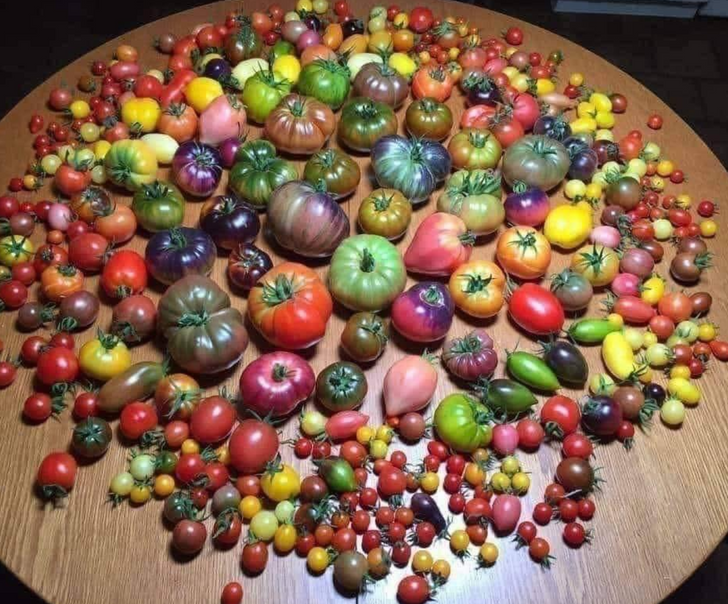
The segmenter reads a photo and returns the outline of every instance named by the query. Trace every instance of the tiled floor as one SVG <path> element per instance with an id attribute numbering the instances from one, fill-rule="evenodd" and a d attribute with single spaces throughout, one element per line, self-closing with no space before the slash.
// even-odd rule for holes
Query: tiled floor
<path id="1" fill-rule="evenodd" d="M 679 20 L 621 16 L 558 14 L 551 11 L 549 0 L 470 0 L 471 3 L 516 16 L 573 40 L 605 58 L 638 79 L 676 110 L 704 139 L 727 167 L 728 160 L 728 20 L 709 19 Z M 0 116 L 4 114 L 37 84 L 77 57 L 110 38 L 142 24 L 205 1 L 185 0 L 125 0 L 123 10 L 113 3 L 107 8 L 89 0 L 59 3 L 54 0 L 39 0 L 25 3 L 3 3 L 3 48 L 13 50 L 5 53 L 0 61 L 0 80 L 5 84 L 0 100 Z M 728 547 L 724 543 L 706 562 L 685 585 L 665 602 L 669 604 L 705 604 L 728 601 Z M 41 604 L 38 600 L 0 564 L 0 601 L 15 604 Z M 50 17 L 37 18 L 39 4 L 50 7 Z"/>

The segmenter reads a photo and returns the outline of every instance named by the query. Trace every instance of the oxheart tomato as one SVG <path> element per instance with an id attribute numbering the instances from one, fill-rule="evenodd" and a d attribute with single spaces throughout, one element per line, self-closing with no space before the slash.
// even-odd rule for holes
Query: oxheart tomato
<path id="1" fill-rule="evenodd" d="M 333 309 L 332 299 L 325 285 L 313 270 L 301 264 L 290 262 L 284 262 L 263 275 L 250 292 L 248 303 L 248 314 L 253 325 L 267 340 L 276 346 L 291 349 L 300 349 L 310 347 L 322 338 Z"/>
<path id="2" fill-rule="evenodd" d="M 467 229 L 466 225 L 459 217 L 443 212 L 435 212 L 420 223 L 414 236 L 404 255 L 404 263 L 408 270 L 423 274 L 449 276 L 459 266 L 469 260 L 475 238 Z"/>
<path id="3" fill-rule="evenodd" d="M 230 456 L 230 465 L 242 475 L 256 474 L 263 471 L 268 463 L 274 459 L 278 451 L 280 443 L 277 430 L 270 424 L 258 419 L 246 419 L 240 423 L 233 433 L 228 444 Z"/>
<path id="4" fill-rule="evenodd" d="M 202 400 L 192 413 L 190 420 L 190 435 L 201 444 L 210 444 L 219 442 L 226 438 L 232 430 L 236 419 L 236 409 L 230 401 L 222 396 L 214 395 Z"/>
<path id="5" fill-rule="evenodd" d="M 536 335 L 547 335 L 559 332 L 562 328 L 565 320 L 565 316 L 563 308 L 554 294 L 541 286 L 533 283 L 525 283 L 514 291 L 509 300 L 509 313 L 514 322 L 528 333 Z"/>

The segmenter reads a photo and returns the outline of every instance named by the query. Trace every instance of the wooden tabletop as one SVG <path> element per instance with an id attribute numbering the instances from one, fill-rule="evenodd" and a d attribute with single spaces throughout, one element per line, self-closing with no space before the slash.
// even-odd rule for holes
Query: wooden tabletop
<path id="1" fill-rule="evenodd" d="M 728 423 L 725 367 L 715 361 L 699 383 L 705 399 L 696 409 L 690 409 L 683 428 L 670 430 L 658 422 L 647 436 L 638 433 L 636 447 L 629 453 L 616 443 L 597 449 L 597 463 L 607 484 L 597 498 L 593 545 L 574 552 L 562 544 L 559 522 L 540 530 L 550 539 L 556 564 L 545 572 L 507 541 L 498 541 L 502 555 L 494 569 L 476 572 L 474 561 L 454 562 L 454 576 L 438 597 L 452 604 L 485 600 L 509 603 L 597 602 L 626 604 L 656 602 L 664 598 L 706 559 L 728 528 Z M 294 554 L 282 558 L 272 553 L 266 572 L 254 579 L 243 577 L 239 564 L 240 546 L 223 552 L 210 545 L 196 558 L 185 563 L 175 560 L 169 550 L 170 534 L 161 521 L 162 502 L 154 501 L 139 509 L 125 504 L 114 510 L 105 503 L 108 481 L 125 468 L 126 451 L 117 440 L 103 460 L 81 468 L 77 484 L 64 509 L 43 507 L 33 493 L 33 480 L 39 463 L 46 453 L 67 448 L 73 423 L 68 411 L 59 420 L 32 427 L 21 420 L 22 402 L 32 389 L 33 370 L 21 369 L 15 385 L 0 393 L 0 459 L 4 460 L 0 481 L 0 560 L 51 604 L 132 604 L 141 600 L 196 604 L 217 602 L 224 583 L 241 579 L 246 593 L 244 601 L 265 604 L 341 600 L 329 573 L 317 579 L 307 574 L 305 562 Z M 634 128 L 645 128 L 646 116 L 655 111 L 665 116 L 665 128 L 648 134 L 688 176 L 688 183 L 671 189 L 724 203 L 728 175 L 698 136 L 668 107 L 636 81 L 588 51 L 539 28 L 496 13 L 466 5 L 437 1 L 428 3 L 436 15 L 465 15 L 487 38 L 514 24 L 524 28 L 527 49 L 543 53 L 560 48 L 567 58 L 560 72 L 582 71 L 593 88 L 624 93 L 630 101 L 627 114 L 618 117 L 617 137 Z M 144 68 L 164 67 L 167 58 L 152 49 L 153 36 L 170 31 L 181 37 L 199 22 L 220 21 L 239 1 L 204 6 L 149 24 L 110 42 L 74 62 L 31 93 L 0 122 L 0 183 L 23 173 L 33 153 L 27 125 L 30 114 L 42 108 L 51 88 L 62 82 L 73 84 L 94 59 L 108 60 L 121 40 L 138 47 Z M 715 302 L 709 318 L 728 329 L 728 297 L 720 293 L 728 260 L 725 220 L 721 220 L 722 232 L 710 244 L 717 265 L 703 276 L 700 287 L 713 292 Z M 534 484 L 524 500 L 524 515 L 540 499 L 560 457 L 557 449 L 544 445 L 536 455 L 519 455 Z M 422 350 L 395 337 L 384 355 L 367 373 L 371 389 L 362 409 L 376 421 L 382 420 L 380 386 L 385 370 L 406 351 Z M 326 337 L 309 355 L 316 371 L 339 358 L 338 341 L 347 313 L 339 307 L 329 323 Z M 503 309 L 495 322 L 486 325 L 500 351 L 514 346 L 518 338 Z M 6 350 L 17 355 L 23 336 L 14 329 L 14 312 L 0 313 L 0 332 Z M 365 596 L 365 602 L 394 602 L 399 570 Z M 236 393 L 240 369 L 269 347 L 251 332 L 251 344 L 236 371 L 225 379 Z M 373 186 L 365 179 L 352 199 L 343 202 L 355 230 L 356 207 Z M 413 224 L 398 249 L 405 250 L 418 223 L 433 211 L 434 199 L 416 211 Z M 151 343 L 133 350 L 134 360 L 159 358 L 161 352 Z M 432 407 L 455 386 L 440 367 L 440 382 Z M 196 225 L 201 202 L 187 204 L 185 225 Z M 494 242 L 477 245 L 472 258 L 493 258 Z M 218 258 L 212 278 L 225 285 L 225 257 Z M 557 272 L 569 262 L 569 255 L 556 253 L 549 272 Z M 592 371 L 603 371 L 597 349 L 586 350 Z M 458 315 L 452 329 L 460 335 L 473 324 Z M 138 235 L 127 247 L 143 252 L 146 240 Z M 456 94 L 449 104 L 458 117 L 464 101 Z M 362 18 L 375 1 L 361 0 L 356 9 Z M 264 9 L 266 0 L 246 1 L 245 10 Z M 111 308 L 103 307 L 99 325 L 108 327 Z M 19 194 L 20 199 L 42 199 L 48 191 Z M 293 419 L 285 427 L 285 435 L 293 435 L 298 427 Z M 80 344 L 93 336 L 93 328 L 77 336 Z M 313 470 L 309 462 L 295 462 L 304 474 Z M 411 459 L 420 458 L 422 447 L 406 451 Z M 450 558 L 446 543 L 442 541 L 435 550 Z M 246 299 L 234 295 L 234 305 L 245 309 Z M 414 7 L 413 0 L 401 0 L 403 10 Z M 553 204 L 565 201 L 561 193 L 553 194 Z M 328 268 L 319 263 L 317 270 L 323 278 Z M 668 259 L 658 269 L 667 277 Z M 257 244 L 270 249 L 262 233 Z M 97 288 L 96 277 L 87 280 L 89 288 Z M 284 456 L 292 461 L 292 451 L 285 447 Z M 129 197 L 118 196 L 116 202 L 128 203 Z M 363 167 L 370 161 L 365 157 L 358 159 Z M 152 288 L 151 295 L 157 299 L 159 288 Z"/>

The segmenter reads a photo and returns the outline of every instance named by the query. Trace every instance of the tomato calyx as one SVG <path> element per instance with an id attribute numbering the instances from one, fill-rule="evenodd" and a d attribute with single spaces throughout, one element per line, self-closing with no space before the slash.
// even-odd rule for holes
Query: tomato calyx
<path id="1" fill-rule="evenodd" d="M 285 302 L 292 298 L 294 293 L 292 280 L 284 275 L 278 275 L 273 285 L 266 283 L 263 286 L 263 293 L 262 297 L 264 302 L 269 306 L 276 306 Z"/>
<path id="2" fill-rule="evenodd" d="M 51 501 L 55 508 L 59 506 L 61 501 L 68 496 L 68 491 L 59 485 L 53 484 L 40 486 L 39 489 L 42 498 L 47 501 Z"/>
<path id="3" fill-rule="evenodd" d="M 57 382 L 51 386 L 50 390 L 52 414 L 55 418 L 67 408 L 66 395 L 75 393 L 76 385 L 70 382 Z"/>
<path id="4" fill-rule="evenodd" d="M 524 234 L 516 228 L 515 233 L 516 239 L 507 243 L 508 245 L 516 247 L 519 251 L 522 258 L 525 257 L 527 250 L 531 250 L 535 253 L 537 252 L 536 241 L 537 243 L 536 235 L 533 231 L 529 231 Z"/>
<path id="5" fill-rule="evenodd" d="M 178 327 L 196 327 L 205 326 L 208 322 L 210 317 L 207 311 L 204 310 L 198 313 L 186 313 L 181 316 L 178 322 Z M 127 286 L 120 286 L 119 290 L 123 288 L 129 289 Z"/>
<path id="6" fill-rule="evenodd" d="M 465 294 L 475 294 L 487 290 L 493 278 L 491 274 L 485 278 L 483 276 L 475 274 L 462 275 L 468 280 L 463 291 Z M 470 338 L 475 341 L 477 346 L 475 350 L 469 350 L 466 352 L 476 352 L 480 350 L 481 346 L 477 338 Z"/>

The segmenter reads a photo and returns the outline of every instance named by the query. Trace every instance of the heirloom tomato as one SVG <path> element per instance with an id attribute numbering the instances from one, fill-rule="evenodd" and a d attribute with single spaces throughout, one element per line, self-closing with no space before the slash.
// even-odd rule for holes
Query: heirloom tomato
<path id="1" fill-rule="evenodd" d="M 445 66 L 434 64 L 420 67 L 414 75 L 412 79 L 412 94 L 415 99 L 431 98 L 437 101 L 442 102 L 446 101 L 451 95 L 455 83 Z"/>
<path id="2" fill-rule="evenodd" d="M 260 70 L 246 80 L 241 98 L 246 108 L 248 118 L 257 123 L 263 124 L 268 116 L 284 97 L 291 92 L 292 84 L 280 74 L 270 68 L 266 70 Z"/>
<path id="3" fill-rule="evenodd" d="M 440 141 L 449 136 L 453 123 L 453 117 L 450 108 L 445 104 L 431 97 L 424 97 L 409 104 L 405 114 L 405 127 L 411 136 Z"/>
<path id="4" fill-rule="evenodd" d="M 404 256 L 404 262 L 408 270 L 429 275 L 450 275 L 459 266 L 469 260 L 474 242 L 474 236 L 468 231 L 464 222 L 456 216 L 442 212 L 436 212 L 421 222 Z"/>
<path id="5" fill-rule="evenodd" d="M 452 163 L 454 168 L 472 170 L 494 168 L 499 162 L 502 152 L 502 148 L 496 137 L 488 130 L 466 128 L 454 135 L 448 145 L 448 151 L 452 158 Z"/>
<path id="6" fill-rule="evenodd" d="M 596 244 L 590 244 L 581 248 L 574 253 L 571 263 L 571 269 L 582 275 L 595 287 L 598 287 L 610 284 L 619 271 L 620 258 L 613 249 Z"/>
<path id="7" fill-rule="evenodd" d="M 184 216 L 185 200 L 178 188 L 171 183 L 157 180 L 149 184 L 144 185 L 134 194 L 131 206 L 139 224 L 146 230 L 153 233 L 182 225 Z"/>
<path id="8" fill-rule="evenodd" d="M 326 187 L 326 191 L 336 199 L 346 197 L 355 191 L 361 179 L 361 171 L 357 162 L 340 150 L 332 148 L 317 152 L 307 161 L 304 169 L 303 178 L 313 184 L 323 181 Z"/>
<path id="9" fill-rule="evenodd" d="M 156 178 L 158 166 L 156 155 L 150 146 L 140 140 L 129 139 L 115 141 L 104 158 L 104 166 L 109 179 L 115 184 L 123 187 L 130 191 L 136 191 L 146 184 L 152 183 Z"/>
<path id="10" fill-rule="evenodd" d="M 348 96 L 350 88 L 350 71 L 347 65 L 338 60 L 324 59 L 318 59 L 308 64 L 302 69 L 297 85 L 300 92 L 305 95 L 310 96 L 327 105 L 334 110 L 340 108 Z"/>
<path id="11" fill-rule="evenodd" d="M 338 138 L 348 148 L 361 152 L 369 152 L 378 139 L 384 136 L 397 134 L 398 122 L 393 109 L 384 103 L 361 97 L 354 97 L 344 105 L 338 127 Z"/>
<path id="12" fill-rule="evenodd" d="M 509 298 L 509 313 L 515 322 L 527 332 L 536 335 L 547 335 L 557 333 L 562 329 L 565 318 L 564 311 L 556 296 L 547 289 L 533 283 L 526 283 L 517 288 Z"/>
<path id="13" fill-rule="evenodd" d="M 41 289 L 46 299 L 52 302 L 59 302 L 74 293 L 82 290 L 84 285 L 84 277 L 82 272 L 73 265 L 68 264 L 64 265 L 53 265 L 45 269 L 40 277 Z"/>
<path id="14" fill-rule="evenodd" d="M 483 260 L 473 260 L 465 263 L 456 268 L 450 277 L 449 284 L 450 293 L 456 306 L 469 315 L 480 318 L 492 317 L 498 313 L 504 302 L 504 291 L 506 280 L 504 273 L 495 263 Z"/>
<path id="15" fill-rule="evenodd" d="M 503 223 L 505 216 L 504 206 L 500 199 L 500 177 L 491 170 L 483 170 L 477 169 L 472 171 L 464 170 L 459 170 L 449 177 L 445 184 L 445 189 L 438 199 L 436 208 L 440 211 L 455 215 L 462 219 L 468 229 L 476 236 L 493 233 Z"/>
<path id="16" fill-rule="evenodd" d="M 264 136 L 280 151 L 298 155 L 310 155 L 322 149 L 334 131 L 336 124 L 336 120 L 332 110 L 324 103 L 313 98 L 294 94 L 290 94 L 281 100 L 275 108 L 267 115 L 265 121 Z"/>
<path id="17" fill-rule="evenodd" d="M 236 154 L 236 162 L 230 172 L 229 179 L 229 188 L 243 199 L 259 209 L 265 208 L 273 191 L 284 183 L 297 179 L 299 175 L 296 168 L 290 161 L 277 157 L 275 148 L 271 142 L 262 139 L 245 142 L 238 150 Z"/>
<path id="18" fill-rule="evenodd" d="M 341 345 L 345 353 L 355 361 L 361 363 L 371 362 L 379 357 L 382 353 L 388 340 L 388 326 L 380 316 L 369 312 L 360 312 L 352 315 L 347 321 L 341 336 Z"/>
<path id="19" fill-rule="evenodd" d="M 511 227 L 502 233 L 497 241 L 496 254 L 498 261 L 507 273 L 523 279 L 534 279 L 544 275 L 549 266 L 551 259 L 551 246 L 543 234 L 531 227 Z"/>
<path id="20" fill-rule="evenodd" d="M 390 240 L 398 239 L 407 231 L 412 215 L 412 206 L 403 194 L 396 190 L 380 188 L 373 191 L 360 203 L 358 214 L 358 224 L 365 233 L 382 236 Z"/>
<path id="21" fill-rule="evenodd" d="M 131 365 L 131 354 L 123 341 L 112 335 L 99 331 L 96 338 L 88 341 L 82 346 L 79 352 L 79 365 L 84 374 L 91 378 L 104 382 L 128 369 Z"/>
<path id="22" fill-rule="evenodd" d="M 470 453 L 477 449 L 488 445 L 492 436 L 492 428 L 490 424 L 492 415 L 484 405 L 468 395 L 462 394 L 450 394 L 442 400 L 435 411 L 433 422 L 438 436 L 443 442 L 454 450 L 460 452 Z"/>
<path id="23" fill-rule="evenodd" d="M 573 205 L 563 204 L 552 209 L 548 214 L 544 223 L 543 230 L 545 236 L 551 244 L 564 249 L 573 249 L 583 244 L 589 236 L 593 226 L 592 209 L 587 203 L 578 203 Z"/>

